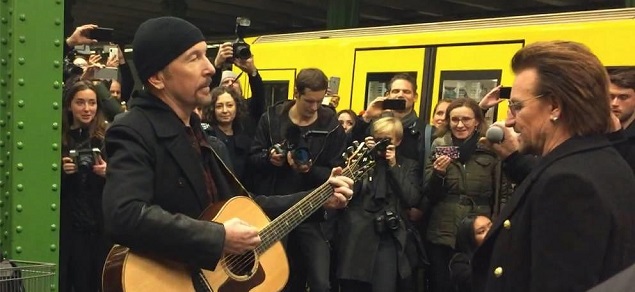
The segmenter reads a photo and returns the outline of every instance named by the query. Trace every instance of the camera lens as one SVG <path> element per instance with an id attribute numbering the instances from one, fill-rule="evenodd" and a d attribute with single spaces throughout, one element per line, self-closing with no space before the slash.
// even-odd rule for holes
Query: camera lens
<path id="1" fill-rule="evenodd" d="M 308 149 L 306 148 L 297 148 L 293 150 L 292 154 L 292 158 L 293 158 L 295 163 L 297 164 L 304 165 L 309 163 L 310 157 L 310 153 Z"/>
<path id="2" fill-rule="evenodd" d="M 240 59 L 249 59 L 251 56 L 251 52 L 249 47 L 242 45 L 241 46 L 237 46 L 236 57 Z"/>
<path id="3" fill-rule="evenodd" d="M 78 164 L 78 171 L 82 173 L 87 173 L 91 171 L 92 170 L 92 166 L 94 165 L 92 156 L 90 155 L 80 155 L 79 154 L 77 166 Z"/>

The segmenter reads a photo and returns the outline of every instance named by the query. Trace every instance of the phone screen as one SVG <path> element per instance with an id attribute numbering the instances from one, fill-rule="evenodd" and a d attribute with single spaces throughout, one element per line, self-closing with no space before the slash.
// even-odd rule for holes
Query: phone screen
<path id="1" fill-rule="evenodd" d="M 387 99 L 382 102 L 382 107 L 383 109 L 400 110 L 404 110 L 406 106 L 406 101 L 403 99 Z"/>
<path id="2" fill-rule="evenodd" d="M 113 33 L 114 29 L 110 28 L 97 27 L 89 31 L 89 37 L 93 39 L 95 39 L 100 42 L 109 42 L 113 40 Z"/>
<path id="3" fill-rule="evenodd" d="M 331 94 L 338 94 L 339 89 L 340 79 L 339 77 L 331 77 L 329 78 L 328 89 L 328 93 Z"/>
<path id="4" fill-rule="evenodd" d="M 511 91 L 511 87 L 502 87 L 500 88 L 499 97 L 502 99 L 509 99 L 510 97 Z"/>
<path id="5" fill-rule="evenodd" d="M 458 159 L 459 157 L 459 147 L 457 146 L 439 146 L 435 148 L 435 157 L 437 158 L 444 155 L 447 156 L 452 159 Z"/>

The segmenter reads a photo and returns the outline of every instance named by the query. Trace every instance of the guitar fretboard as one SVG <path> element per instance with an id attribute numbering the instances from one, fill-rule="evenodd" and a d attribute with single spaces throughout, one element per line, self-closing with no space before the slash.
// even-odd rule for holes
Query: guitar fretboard
<path id="1" fill-rule="evenodd" d="M 260 255 L 270 248 L 273 244 L 280 240 L 323 205 L 332 194 L 333 192 L 332 186 L 327 182 L 325 182 L 289 209 L 275 219 L 260 231 L 261 243 L 255 250 Z M 343 171 L 342 175 L 355 180 L 353 171 L 351 171 L 351 167 L 347 167 Z"/>

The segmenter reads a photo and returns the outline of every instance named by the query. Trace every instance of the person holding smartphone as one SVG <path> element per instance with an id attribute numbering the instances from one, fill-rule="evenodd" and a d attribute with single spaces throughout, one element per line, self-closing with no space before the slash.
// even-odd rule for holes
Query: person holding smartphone
<path id="1" fill-rule="evenodd" d="M 457 229 L 460 219 L 471 213 L 484 214 L 491 217 L 496 209 L 495 203 L 508 196 L 512 189 L 504 184 L 500 176 L 499 160 L 495 153 L 480 147 L 478 143 L 480 137 L 484 135 L 487 128 L 483 113 L 476 102 L 469 98 L 458 98 L 448 105 L 445 125 L 439 129 L 438 136 L 432 143 L 433 154 L 425 168 L 425 178 L 429 187 L 428 198 L 432 203 L 429 225 L 425 234 L 431 268 L 431 285 L 432 291 L 451 291 L 452 287 L 448 270 L 448 264 L 454 253 Z"/>

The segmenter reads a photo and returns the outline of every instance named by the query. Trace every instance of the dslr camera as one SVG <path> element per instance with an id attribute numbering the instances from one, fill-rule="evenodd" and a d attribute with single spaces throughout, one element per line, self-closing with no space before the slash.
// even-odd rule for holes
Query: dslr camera
<path id="1" fill-rule="evenodd" d="M 247 28 L 250 26 L 250 19 L 245 17 L 236 17 L 236 23 L 235 32 L 237 39 L 232 43 L 233 51 L 233 59 L 241 59 L 245 60 L 251 58 L 252 54 L 250 50 L 250 45 L 246 43 L 244 39 Z"/>
<path id="2" fill-rule="evenodd" d="M 77 167 L 79 173 L 90 173 L 97 160 L 97 156 L 101 154 L 100 150 L 97 148 L 84 148 L 82 149 L 75 149 L 69 151 L 69 155 L 73 160 Z"/>
<path id="3" fill-rule="evenodd" d="M 276 153 L 282 154 L 285 158 L 288 152 L 290 152 L 293 160 L 296 165 L 305 165 L 309 164 L 311 157 L 310 151 L 309 150 L 304 143 L 300 143 L 296 144 L 294 143 L 290 143 L 289 140 L 285 140 L 282 144 L 276 144 L 272 146 Z"/>
<path id="4" fill-rule="evenodd" d="M 390 210 L 386 210 L 374 219 L 374 224 L 375 230 L 377 234 L 381 234 L 385 233 L 389 231 L 393 232 L 399 229 L 400 219 L 398 215 L 394 211 Z"/>
<path id="5" fill-rule="evenodd" d="M 391 143 L 391 139 L 389 138 L 383 138 L 378 140 L 373 148 L 376 158 L 375 156 L 376 159 L 385 158 L 386 154 L 387 147 L 392 144 Z"/>

